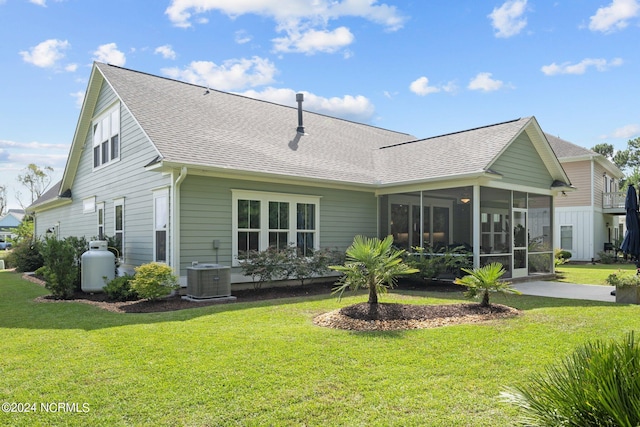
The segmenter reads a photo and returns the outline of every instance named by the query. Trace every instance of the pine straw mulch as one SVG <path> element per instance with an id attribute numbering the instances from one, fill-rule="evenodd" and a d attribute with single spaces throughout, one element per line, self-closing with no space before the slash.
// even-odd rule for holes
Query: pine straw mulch
<path id="1" fill-rule="evenodd" d="M 376 311 L 371 311 L 368 303 L 359 303 L 316 316 L 312 322 L 318 326 L 355 331 L 396 330 L 431 328 L 466 323 L 477 323 L 516 316 L 521 313 L 514 308 L 498 304 L 492 304 L 488 307 L 483 307 L 477 303 L 463 303 L 432 305 L 422 305 L 391 303 L 379 303 Z M 71 299 L 57 300 L 48 295 L 36 298 L 37 302 L 57 303 L 74 302 L 86 303 L 116 313 L 142 313 L 163 312 L 238 302 L 247 302 L 294 297 L 318 295 L 329 295 L 335 283 L 316 283 L 303 286 L 293 286 L 256 289 L 233 290 L 233 296 L 237 298 L 233 301 L 216 299 L 196 302 L 183 299 L 178 295 L 161 299 L 157 301 L 141 300 L 120 302 L 108 301 L 103 293 L 89 293 L 77 292 Z M 417 284 L 409 282 L 400 282 L 397 289 L 442 292 L 461 292 L 461 287 L 446 283 Z M 24 275 L 25 279 L 43 285 L 36 277 Z"/>

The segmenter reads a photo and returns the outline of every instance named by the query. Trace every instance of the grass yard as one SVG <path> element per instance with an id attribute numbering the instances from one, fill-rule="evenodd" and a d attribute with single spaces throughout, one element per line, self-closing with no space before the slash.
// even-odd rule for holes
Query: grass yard
<path id="1" fill-rule="evenodd" d="M 620 271 L 628 271 L 630 274 L 636 270 L 635 263 L 598 264 L 573 264 L 569 263 L 560 266 L 556 268 L 557 280 L 561 282 L 583 284 L 606 285 L 605 280 L 610 274 Z"/>
<path id="2" fill-rule="evenodd" d="M 608 303 L 523 296 L 492 297 L 492 301 L 523 309 L 523 316 L 489 323 L 397 332 L 352 332 L 322 328 L 312 325 L 314 315 L 365 300 L 367 295 L 350 296 L 339 302 L 332 296 L 323 296 L 212 306 L 167 313 L 117 314 L 79 303 L 37 303 L 32 300 L 47 291 L 10 272 L 0 272 L 0 402 L 35 405 L 26 413 L 0 411 L 0 425 L 25 426 L 366 426 L 515 426 L 518 411 L 498 398 L 504 386 L 518 384 L 573 351 L 578 345 L 592 338 L 622 338 L 627 331 L 640 329 L 640 307 Z M 381 301 L 426 304 L 458 303 L 462 295 L 447 293 L 405 292 L 382 295 Z"/>

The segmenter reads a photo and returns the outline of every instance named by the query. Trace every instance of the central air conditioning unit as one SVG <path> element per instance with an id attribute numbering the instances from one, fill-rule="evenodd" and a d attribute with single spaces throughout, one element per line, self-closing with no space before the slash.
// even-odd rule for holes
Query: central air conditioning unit
<path id="1" fill-rule="evenodd" d="M 199 264 L 187 268 L 187 297 L 193 299 L 207 299 L 225 297 L 231 296 L 231 286 L 230 281 L 231 275 L 231 271 L 230 267 L 217 264 Z"/>

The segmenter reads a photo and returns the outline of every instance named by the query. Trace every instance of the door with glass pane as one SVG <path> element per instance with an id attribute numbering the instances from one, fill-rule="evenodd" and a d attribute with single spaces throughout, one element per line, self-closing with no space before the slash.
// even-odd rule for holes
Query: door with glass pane
<path id="1" fill-rule="evenodd" d="M 527 260 L 527 244 L 528 240 L 527 233 L 527 209 L 517 209 L 513 208 L 513 268 L 512 277 L 524 277 L 528 275 Z"/>

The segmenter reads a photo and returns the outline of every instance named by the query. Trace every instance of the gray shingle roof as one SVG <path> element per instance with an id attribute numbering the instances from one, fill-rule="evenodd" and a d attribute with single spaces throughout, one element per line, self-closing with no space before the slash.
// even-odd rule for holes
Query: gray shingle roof
<path id="1" fill-rule="evenodd" d="M 582 157 L 592 157 L 599 156 L 599 154 L 589 149 L 582 147 L 560 138 L 554 136 L 547 133 L 545 135 L 556 155 L 560 159 Z"/>
<path id="2" fill-rule="evenodd" d="M 104 64 L 96 65 L 136 119 L 145 130 L 165 161 L 235 170 L 358 183 L 373 183 L 375 179 L 372 152 L 379 147 L 415 139 L 410 135 L 304 111 L 305 136 L 297 135 L 297 108 L 290 107 L 214 90 L 204 95 L 206 88 Z"/>
<path id="3" fill-rule="evenodd" d="M 212 170 L 231 171 L 369 186 L 390 185 L 487 173 L 495 159 L 521 132 L 535 128 L 537 143 L 547 144 L 534 118 L 526 118 L 431 138 L 418 140 L 412 135 L 305 111 L 304 118 L 305 136 L 297 133 L 297 109 L 243 96 L 212 90 L 199 86 L 96 62 L 95 69 L 103 76 L 147 134 L 160 155 L 160 159 L 147 159 L 151 163 L 158 160 L 169 165 L 195 166 Z M 569 181 L 549 149 L 554 178 Z M 65 175 L 69 188 L 78 156 L 73 150 Z M 97 91 L 92 88 L 91 95 L 95 98 Z M 82 119 L 79 123 L 86 125 L 87 121 Z"/>

